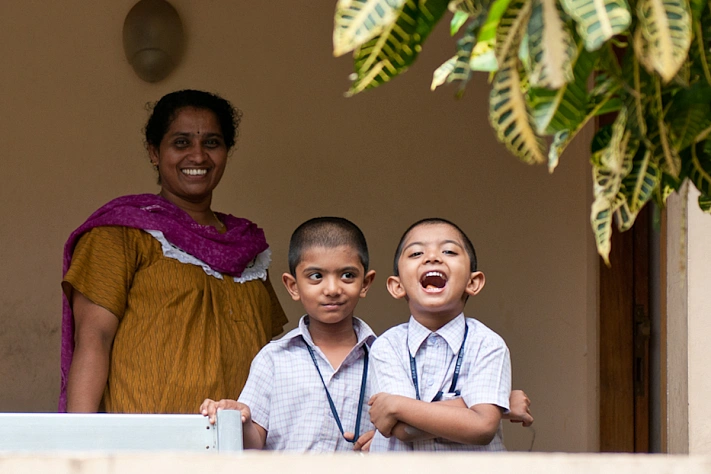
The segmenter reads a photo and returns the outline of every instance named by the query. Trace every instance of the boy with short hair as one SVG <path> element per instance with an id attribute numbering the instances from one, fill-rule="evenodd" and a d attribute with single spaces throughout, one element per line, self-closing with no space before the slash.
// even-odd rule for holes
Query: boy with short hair
<path id="1" fill-rule="evenodd" d="M 292 299 L 301 302 L 306 311 L 297 328 L 263 348 L 253 361 L 247 382 L 237 402 L 233 400 L 214 401 L 206 399 L 199 410 L 214 422 L 217 409 L 239 409 L 242 413 L 244 448 L 259 449 L 328 452 L 368 449 L 375 429 L 369 418 L 367 403 L 372 393 L 372 366 L 369 362 L 369 349 L 376 336 L 367 324 L 353 315 L 359 299 L 365 297 L 376 273 L 368 269 L 369 259 L 366 241 L 359 227 L 344 218 L 322 217 L 309 220 L 296 229 L 291 238 L 289 250 L 289 273 L 283 274 L 282 279 Z M 523 392 L 518 391 L 511 395 L 517 414 L 511 418 L 523 422 L 530 417 L 528 410 L 529 401 Z"/>
<path id="2" fill-rule="evenodd" d="M 302 302 L 307 314 L 301 318 L 298 328 L 264 347 L 253 360 L 247 382 L 237 402 L 230 400 L 214 401 L 206 400 L 199 410 L 213 421 L 217 408 L 239 409 L 242 413 L 244 447 L 250 449 L 331 452 L 367 448 L 372 437 L 374 428 L 369 419 L 367 403 L 371 393 L 368 371 L 368 350 L 376 336 L 367 324 L 353 315 L 359 299 L 365 297 L 376 273 L 368 269 L 369 259 L 366 241 L 359 227 L 344 218 L 322 217 L 309 220 L 296 229 L 291 238 L 289 250 L 289 273 L 283 273 L 282 281 L 293 300 Z"/>
<path id="3" fill-rule="evenodd" d="M 371 362 L 377 393 L 370 400 L 370 416 L 378 431 L 372 442 L 371 451 L 447 451 L 470 450 L 505 451 L 502 438 L 501 418 L 508 411 L 511 376 L 509 351 L 502 338 L 475 319 L 465 318 L 463 312 L 468 297 L 478 294 L 485 284 L 484 274 L 477 270 L 476 254 L 471 241 L 458 226 L 444 219 L 432 218 L 415 222 L 402 236 L 394 258 L 394 275 L 388 278 L 387 287 L 393 297 L 406 299 L 411 313 L 409 322 L 390 329 L 376 340 L 371 351 Z"/>

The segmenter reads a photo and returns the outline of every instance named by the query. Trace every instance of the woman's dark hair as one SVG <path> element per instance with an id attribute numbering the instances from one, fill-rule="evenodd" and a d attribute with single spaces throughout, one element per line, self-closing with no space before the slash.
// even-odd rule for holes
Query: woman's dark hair
<path id="1" fill-rule="evenodd" d="M 146 144 L 150 146 L 159 147 L 164 136 L 180 109 L 188 107 L 210 110 L 215 114 L 220 125 L 226 147 L 228 151 L 234 146 L 238 135 L 238 129 L 242 116 L 242 112 L 234 107 L 230 102 L 215 94 L 197 90 L 180 90 L 166 95 L 153 105 L 151 115 L 145 127 L 145 134 Z"/>

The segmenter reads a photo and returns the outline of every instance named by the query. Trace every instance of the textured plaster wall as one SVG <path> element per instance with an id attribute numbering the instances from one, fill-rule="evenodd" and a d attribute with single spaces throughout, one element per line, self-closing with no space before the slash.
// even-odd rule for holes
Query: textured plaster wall
<path id="1" fill-rule="evenodd" d="M 334 2 L 261 2 L 217 0 L 172 0 L 187 29 L 188 45 L 184 60 L 167 80 L 153 85 L 139 81 L 123 57 L 120 27 L 134 0 L 60 1 L 4 0 L 0 9 L 0 157 L 3 173 L 0 203 L 0 411 L 52 411 L 55 407 L 58 384 L 61 257 L 64 240 L 93 210 L 113 197 L 128 193 L 156 192 L 155 178 L 142 145 L 141 130 L 147 117 L 145 104 L 172 90 L 190 87 L 220 92 L 245 111 L 239 144 L 215 197 L 215 208 L 254 220 L 264 227 L 274 252 L 272 275 L 293 327 L 301 312 L 278 283 L 285 266 L 289 233 L 305 219 L 318 215 L 341 215 L 358 222 L 368 237 L 377 278 L 374 290 L 357 310 L 378 332 L 407 319 L 407 308 L 387 295 L 384 285 L 399 234 L 414 220 L 434 215 L 452 219 L 466 230 L 475 243 L 488 282 L 482 294 L 469 302 L 467 311 L 501 334 L 511 347 L 514 386 L 524 388 L 533 399 L 536 418 L 534 450 L 587 451 L 597 448 L 596 267 L 588 223 L 589 170 L 586 139 L 577 141 L 554 174 L 518 163 L 496 140 L 487 120 L 487 78 L 476 77 L 462 100 L 453 100 L 453 88 L 430 93 L 431 71 L 454 53 L 445 25 L 441 25 L 410 72 L 385 87 L 345 100 L 351 59 L 331 57 L 330 40 Z M 511 449 L 528 449 L 534 432 L 507 425 L 507 443 Z"/>

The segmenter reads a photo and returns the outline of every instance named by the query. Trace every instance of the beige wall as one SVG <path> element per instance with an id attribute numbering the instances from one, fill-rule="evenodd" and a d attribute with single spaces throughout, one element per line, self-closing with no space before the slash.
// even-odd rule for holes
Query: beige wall
<path id="1" fill-rule="evenodd" d="M 0 15 L 0 40 L 3 52 L 0 73 L 0 136 L 3 182 L 0 188 L 0 263 L 0 411 L 51 411 L 55 408 L 59 346 L 61 255 L 65 237 L 99 205 L 123 193 L 156 192 L 155 179 L 142 146 L 141 129 L 147 117 L 144 105 L 175 89 L 190 87 L 218 91 L 245 111 L 240 142 L 216 195 L 215 208 L 255 220 L 265 229 L 274 251 L 272 274 L 276 281 L 286 268 L 286 248 L 291 230 L 306 218 L 330 213 L 357 221 L 368 237 L 377 278 L 375 288 L 357 312 L 379 332 L 407 318 L 406 306 L 389 298 L 382 284 L 389 272 L 393 249 L 403 229 L 416 219 L 437 214 L 459 223 L 475 242 L 488 283 L 483 293 L 470 302 L 467 311 L 501 334 L 511 347 L 514 385 L 525 389 L 535 402 L 535 450 L 586 451 L 597 447 L 596 259 L 592 248 L 588 220 L 589 171 L 585 139 L 565 157 L 555 174 L 520 164 L 497 143 L 487 121 L 487 78 L 476 77 L 463 100 L 454 101 L 452 88 L 430 93 L 431 71 L 454 52 L 445 24 L 434 34 L 417 64 L 405 76 L 382 88 L 348 100 L 343 97 L 351 67 L 349 58 L 333 59 L 329 46 L 334 2 L 261 2 L 226 0 L 172 0 L 184 20 L 189 42 L 184 61 L 168 79 L 154 86 L 140 81 L 127 64 L 121 46 L 121 25 L 134 0 L 49 2 L 4 0 Z M 507 426 L 509 448 L 527 449 L 534 432 Z M 293 324 L 301 313 L 279 285 L 275 285 Z"/>
<path id="2" fill-rule="evenodd" d="M 501 473 L 522 472 L 529 474 L 597 474 L 601 473 L 654 474 L 682 473 L 687 474 L 706 474 L 711 471 L 711 458 L 706 456 L 637 455 L 627 454 L 550 454 L 454 453 L 445 455 L 428 453 L 419 453 L 410 455 L 386 454 L 359 456 L 347 454 L 313 456 L 293 455 L 276 456 L 268 453 L 251 452 L 243 455 L 190 455 L 173 453 L 121 455 L 52 455 L 0 454 L 0 470 L 5 474 L 34 474 L 38 472 L 51 472 L 55 474 L 102 474 L 108 472 L 116 474 L 143 472 L 158 474 L 188 474 L 207 471 L 213 474 L 233 474 L 237 468 L 243 472 L 285 472 L 314 474 L 380 472 L 412 474 L 448 471 L 453 472 Z"/>
<path id="3" fill-rule="evenodd" d="M 711 331 L 711 295 L 708 290 L 711 279 L 711 255 L 708 250 L 708 236 L 711 231 L 711 219 L 699 209 L 697 202 L 699 193 L 694 186 L 688 186 L 688 192 L 670 197 L 667 214 L 667 297 L 667 358 L 666 432 L 669 453 L 711 454 L 711 427 L 705 420 L 708 394 L 711 389 L 708 358 L 708 336 Z"/>

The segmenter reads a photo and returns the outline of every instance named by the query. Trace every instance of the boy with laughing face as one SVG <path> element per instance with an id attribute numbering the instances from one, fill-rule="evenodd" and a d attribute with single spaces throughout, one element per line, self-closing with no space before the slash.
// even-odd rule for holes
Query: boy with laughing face
<path id="1" fill-rule="evenodd" d="M 501 419 L 508 412 L 511 375 L 509 351 L 501 337 L 476 320 L 464 317 L 463 310 L 468 298 L 479 293 L 485 284 L 484 274 L 477 270 L 476 255 L 470 240 L 458 226 L 443 219 L 434 218 L 420 221 L 412 225 L 402 237 L 395 255 L 394 275 L 387 279 L 387 287 L 393 297 L 407 300 L 411 314 L 409 322 L 390 329 L 377 339 L 371 350 L 371 364 L 377 392 L 370 400 L 370 416 L 378 431 L 372 442 L 371 451 L 451 451 L 466 450 L 505 451 L 502 438 Z"/>
<path id="2" fill-rule="evenodd" d="M 218 408 L 240 410 L 242 414 L 244 448 L 259 449 L 323 452 L 368 450 L 375 429 L 369 418 L 367 402 L 372 392 L 372 372 L 368 373 L 370 347 L 376 336 L 367 324 L 353 315 L 359 299 L 365 297 L 375 277 L 375 272 L 368 269 L 369 259 L 366 241 L 359 228 L 344 218 L 322 217 L 309 220 L 296 229 L 291 238 L 289 250 L 289 272 L 283 275 L 282 280 L 292 298 L 302 303 L 306 312 L 299 322 L 299 327 L 264 347 L 252 362 L 249 378 L 238 400 L 205 400 L 199 410 L 213 422 Z M 520 390 L 510 395 L 515 412 L 511 421 L 532 421 L 528 409 L 529 401 Z"/>

